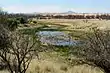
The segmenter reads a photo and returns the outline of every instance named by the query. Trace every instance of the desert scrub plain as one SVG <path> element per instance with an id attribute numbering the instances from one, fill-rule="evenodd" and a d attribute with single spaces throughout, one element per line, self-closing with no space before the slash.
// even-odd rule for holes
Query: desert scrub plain
<path id="1" fill-rule="evenodd" d="M 55 51 L 41 52 L 39 55 L 40 59 L 38 60 L 37 58 L 32 60 L 32 61 L 26 73 L 104 73 L 103 70 L 95 66 L 89 65 L 85 63 L 80 63 L 80 59 L 76 57 L 78 56 L 76 55 L 67 55 L 67 49 L 66 51 L 58 50 L 60 51 Z M 80 20 L 64 19 L 44 19 L 36 20 L 38 19 L 33 19 L 33 21 L 27 24 L 23 25 L 19 25 L 19 26 L 17 30 L 22 31 L 23 31 L 24 34 L 35 34 L 36 32 L 43 31 L 61 31 L 67 33 L 71 33 L 69 34 L 73 37 L 71 38 L 77 40 L 77 39 L 81 39 L 81 38 L 77 36 L 86 37 L 82 35 L 85 33 L 90 32 L 90 28 L 95 27 L 96 27 L 102 30 L 108 30 L 110 27 L 109 22 L 110 24 L 110 21 L 108 20 L 87 20 L 87 22 L 84 21 L 86 20 Z M 4 70 L 6 71 L 2 70 L 4 71 L 0 71 L 0 73 L 8 73 L 8 71 Z M 78 51 L 77 49 L 76 52 Z M 69 57 L 69 61 L 68 59 Z"/>
<path id="2" fill-rule="evenodd" d="M 41 59 L 39 60 L 34 59 L 31 64 L 27 72 L 30 73 L 104 73 L 103 70 L 95 66 L 89 65 L 85 63 L 80 63 L 80 59 L 78 59 L 76 55 L 72 56 L 67 56 L 67 55 L 65 56 L 64 54 L 67 52 L 63 51 L 63 55 L 63 57 L 61 51 L 56 51 L 58 52 L 52 52 L 44 53 L 44 52 L 39 55 L 41 55 Z M 65 19 L 42 19 L 38 20 L 34 19 L 32 20 L 37 22 L 36 23 L 30 22 L 32 23 L 28 24 L 28 27 L 21 27 L 19 28 L 25 30 L 25 32 L 30 33 L 31 33 L 30 30 L 35 31 L 33 32 L 40 31 L 61 31 L 66 33 L 70 33 L 70 35 L 74 38 L 72 39 L 78 40 L 76 39 L 81 39 L 86 36 L 83 35 L 83 34 L 91 32 L 90 29 L 94 27 L 96 27 L 102 30 L 109 30 L 110 26 L 109 24 L 110 22 L 109 20 L 87 20 L 87 22 L 84 21 L 86 20 L 81 20 L 77 19 L 79 20 Z M 68 57 L 72 58 L 72 59 L 68 61 L 67 59 Z M 76 52 L 78 51 L 80 50 L 76 50 Z M 78 37 L 79 35 L 80 37 L 80 38 Z M 27 30 L 28 28 L 28 32 Z M 45 28 L 47 29 L 44 29 Z"/>
<path id="3" fill-rule="evenodd" d="M 84 29 L 85 31 L 85 27 L 87 29 L 86 27 L 96 27 L 96 26 L 100 28 L 101 29 L 105 29 L 110 28 L 110 24 L 109 26 L 110 21 L 108 20 L 99 20 L 97 19 L 98 20 L 94 19 L 89 20 L 89 18 L 86 23 L 84 19 L 78 19 L 74 20 L 70 19 L 48 19 L 50 20 L 43 19 L 39 19 L 41 20 L 37 20 L 41 22 L 53 23 L 57 25 L 58 23 L 58 27 L 60 25 L 65 26 L 63 25 L 68 26 L 64 29 L 68 28 L 67 29 L 75 30 L 76 29 L 80 29 L 78 30 Z"/>
<path id="4" fill-rule="evenodd" d="M 26 28 L 25 25 L 20 25 L 19 29 L 17 30 L 21 30 L 25 32 L 24 33 L 32 34 L 37 32 L 40 31 L 61 31 L 69 34 L 72 35 L 73 39 L 78 39 L 79 36 L 82 36 L 82 38 L 86 36 L 82 35 L 86 33 L 91 33 L 90 29 L 96 27 L 99 29 L 104 30 L 109 30 L 110 27 L 109 22 L 110 24 L 110 20 L 98 20 L 94 19 L 88 20 L 87 21 L 83 19 L 74 19 L 76 20 L 68 19 L 32 19 L 34 20 L 28 23 L 30 24 L 26 24 Z"/>

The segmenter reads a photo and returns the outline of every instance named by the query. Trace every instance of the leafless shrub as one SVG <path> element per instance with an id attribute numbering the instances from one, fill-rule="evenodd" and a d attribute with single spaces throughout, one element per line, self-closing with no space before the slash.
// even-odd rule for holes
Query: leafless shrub
<path id="1" fill-rule="evenodd" d="M 10 32 L 5 28 L 4 28 L 3 24 L 0 24 L 0 47 L 1 49 L 7 47 L 7 45 L 9 42 L 9 36 Z"/>
<path id="2" fill-rule="evenodd" d="M 110 71 L 110 31 L 106 30 L 108 31 L 103 31 L 96 28 L 93 28 L 92 30 L 92 34 L 91 35 L 89 34 L 90 35 L 86 34 L 87 38 L 86 43 L 83 48 L 83 52 L 85 52 L 83 54 L 86 60 L 87 60 L 94 63 L 95 65 L 101 68 L 106 72 L 104 73 L 109 73 Z"/>
<path id="3" fill-rule="evenodd" d="M 30 63 L 32 59 L 37 57 L 38 59 L 38 52 L 43 51 L 43 48 L 42 50 L 39 42 L 37 38 L 35 37 L 37 36 L 34 36 L 30 35 L 32 36 L 26 35 L 21 34 L 19 33 L 15 32 L 11 34 L 10 33 L 10 38 L 7 39 L 11 42 L 7 43 L 9 45 L 6 47 L 0 48 L 0 58 L 2 62 L 6 64 L 8 69 L 10 72 L 11 73 L 15 73 L 13 72 L 18 73 L 25 73 L 28 68 Z"/>

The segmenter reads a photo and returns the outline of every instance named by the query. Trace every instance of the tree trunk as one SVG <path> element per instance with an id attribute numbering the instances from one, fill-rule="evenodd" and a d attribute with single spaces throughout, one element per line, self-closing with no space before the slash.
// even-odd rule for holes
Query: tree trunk
<path id="1" fill-rule="evenodd" d="M 103 69 L 105 73 L 110 73 L 110 63 L 101 61 L 100 63 L 95 63 L 99 68 Z"/>
<path id="2" fill-rule="evenodd" d="M 104 68 L 104 72 L 106 73 L 110 73 L 110 69 Z"/>

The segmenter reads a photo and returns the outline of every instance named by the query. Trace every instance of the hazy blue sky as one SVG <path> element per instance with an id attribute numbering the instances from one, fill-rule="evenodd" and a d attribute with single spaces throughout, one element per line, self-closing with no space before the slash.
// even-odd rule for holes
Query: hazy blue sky
<path id="1" fill-rule="evenodd" d="M 25 13 L 40 12 L 64 12 L 68 11 L 81 12 L 110 12 L 110 0 L 0 0 L 0 7 L 1 7 L 5 10 L 9 12 L 16 12 L 14 13 L 19 12 Z"/>

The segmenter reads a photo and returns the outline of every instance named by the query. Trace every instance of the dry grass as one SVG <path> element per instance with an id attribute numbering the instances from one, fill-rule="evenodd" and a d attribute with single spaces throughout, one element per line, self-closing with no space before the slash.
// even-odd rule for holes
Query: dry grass
<path id="1" fill-rule="evenodd" d="M 10 73 L 6 70 L 2 70 L 4 71 L 0 71 L 0 73 Z"/>
<path id="2" fill-rule="evenodd" d="M 30 67 L 27 72 L 28 73 L 103 73 L 99 68 L 90 66 L 88 65 L 80 65 L 72 67 L 69 66 L 63 63 L 59 63 L 50 61 L 46 61 L 46 60 L 38 62 L 34 60 L 30 66 Z"/>
<path id="3" fill-rule="evenodd" d="M 37 21 L 48 22 L 53 23 L 59 25 L 64 25 L 68 26 L 64 29 L 79 29 L 77 30 L 84 29 L 84 30 L 87 29 L 89 27 L 93 27 L 97 26 L 101 29 L 109 29 L 110 27 L 109 22 L 110 24 L 110 20 L 88 20 L 88 21 L 86 24 L 83 19 L 71 20 L 73 19 L 50 19 L 48 20 L 42 19 Z"/>
<path id="4" fill-rule="evenodd" d="M 54 55 L 52 59 L 50 58 L 52 57 L 45 57 L 45 60 L 44 58 L 38 61 L 39 60 L 34 59 L 31 64 L 27 72 L 28 73 L 102 73 L 104 72 L 99 69 L 99 68 L 91 66 L 85 64 L 83 65 L 79 65 L 71 66 L 66 63 L 62 61 L 57 59 L 58 60 L 53 59 L 54 58 L 56 57 Z M 58 58 L 57 56 L 56 58 Z"/>

